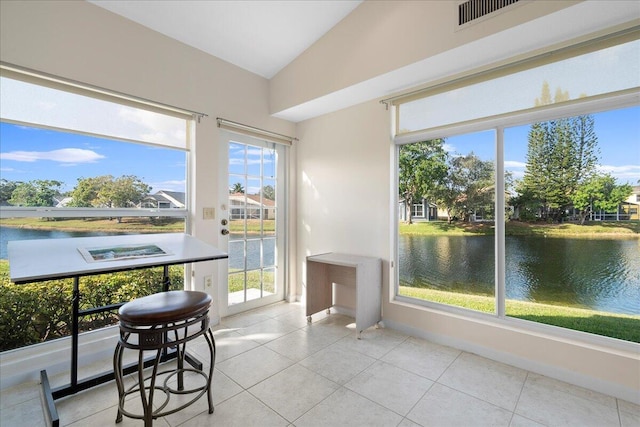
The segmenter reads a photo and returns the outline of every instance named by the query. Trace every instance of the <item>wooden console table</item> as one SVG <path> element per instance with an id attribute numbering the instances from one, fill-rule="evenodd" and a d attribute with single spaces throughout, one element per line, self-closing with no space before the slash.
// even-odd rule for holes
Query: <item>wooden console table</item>
<path id="1" fill-rule="evenodd" d="M 342 285 L 355 287 L 356 299 L 355 317 L 356 323 L 356 337 L 360 339 L 361 332 L 369 327 L 377 324 L 381 319 L 382 272 L 380 258 L 334 253 L 327 253 L 307 257 L 306 292 L 306 309 L 307 321 L 311 323 L 311 315 L 333 306 L 332 287 L 334 283 Z"/>

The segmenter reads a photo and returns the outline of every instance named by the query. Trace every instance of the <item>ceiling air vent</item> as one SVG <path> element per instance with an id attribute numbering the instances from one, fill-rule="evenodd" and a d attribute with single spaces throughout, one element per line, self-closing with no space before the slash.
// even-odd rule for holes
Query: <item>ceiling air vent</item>
<path id="1" fill-rule="evenodd" d="M 468 0 L 458 5 L 459 19 L 458 25 L 462 25 L 469 22 L 505 7 L 518 2 L 520 0 Z"/>

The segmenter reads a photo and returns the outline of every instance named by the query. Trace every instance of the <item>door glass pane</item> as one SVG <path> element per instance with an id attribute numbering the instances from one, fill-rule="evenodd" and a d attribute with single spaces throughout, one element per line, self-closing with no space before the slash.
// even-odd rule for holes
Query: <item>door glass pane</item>
<path id="1" fill-rule="evenodd" d="M 265 238 L 263 241 L 263 267 L 271 267 L 276 265 L 275 251 L 276 243 L 276 238 Z"/>
<path id="2" fill-rule="evenodd" d="M 276 286 L 275 282 L 276 274 L 276 268 L 265 268 L 263 271 L 263 294 L 266 296 L 272 294 L 276 292 Z"/>
<path id="3" fill-rule="evenodd" d="M 256 147 L 247 147 L 247 174 L 251 176 L 261 176 L 262 156 L 262 148 Z"/>
<path id="4" fill-rule="evenodd" d="M 245 158 L 246 145 L 231 142 L 229 145 L 229 173 L 233 175 L 237 174 L 244 175 L 246 171 L 245 168 L 246 165 Z"/>
<path id="5" fill-rule="evenodd" d="M 230 272 L 234 272 L 240 270 L 244 270 L 245 266 L 244 248 L 245 244 L 244 240 L 241 239 L 237 240 L 230 240 L 228 245 L 229 249 L 229 254 L 228 263 Z"/>
<path id="6" fill-rule="evenodd" d="M 261 266 L 262 251 L 261 248 L 261 240 L 252 240 L 246 240 L 247 255 L 246 253 L 246 269 L 249 270 L 259 269 Z"/>
<path id="7" fill-rule="evenodd" d="M 258 299 L 276 293 L 276 270 L 277 266 L 276 249 L 276 231 L 277 211 L 275 202 L 277 191 L 277 159 L 275 147 L 263 147 L 231 142 L 229 152 L 229 207 L 230 229 L 229 250 L 230 254 L 229 267 L 229 287 L 230 293 L 229 300 L 230 304 Z M 242 276 L 238 274 L 238 269 L 246 272 Z M 237 294 L 231 297 L 232 287 Z M 265 286 L 271 290 L 265 294 Z M 240 281 L 242 292 L 238 289 Z"/>

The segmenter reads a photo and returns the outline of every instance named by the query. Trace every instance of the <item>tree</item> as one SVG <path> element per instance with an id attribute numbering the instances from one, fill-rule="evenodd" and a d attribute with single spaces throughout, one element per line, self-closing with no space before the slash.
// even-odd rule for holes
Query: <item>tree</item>
<path id="1" fill-rule="evenodd" d="M 472 215 L 480 209 L 492 205 L 494 197 L 494 169 L 492 161 L 483 161 L 471 151 L 468 155 L 451 157 L 447 174 L 436 191 L 436 200 L 438 204 L 446 209 L 449 223 L 453 220 L 453 215 L 460 216 L 465 221 L 471 221 Z"/>
<path id="2" fill-rule="evenodd" d="M 587 115 L 536 123 L 531 126 L 528 136 L 527 163 L 521 187 L 522 194 L 526 193 L 528 198 L 537 199 L 541 208 L 539 213 L 541 218 L 559 217 L 570 203 L 572 196 L 579 186 L 595 174 L 599 156 L 598 141 L 594 129 L 594 118 Z M 535 100 L 535 106 L 551 104 L 549 85 L 546 81 L 543 85 L 541 97 Z M 569 100 L 568 92 L 557 89 L 553 103 Z"/>
<path id="3" fill-rule="evenodd" d="M 610 175 L 597 175 L 592 177 L 581 185 L 573 195 L 572 200 L 574 207 L 580 211 L 580 222 L 583 226 L 587 217 L 594 210 L 601 210 L 607 212 L 617 211 L 619 204 L 632 194 L 632 187 L 628 184 L 617 185 L 615 179 Z"/>
<path id="4" fill-rule="evenodd" d="M 407 212 L 407 223 L 412 224 L 412 216 L 411 212 L 414 201 L 419 198 L 434 198 L 436 191 L 447 172 L 446 160 L 447 154 L 443 148 L 444 139 L 436 139 L 404 145 L 399 149 L 399 196 L 404 199 Z"/>
<path id="5" fill-rule="evenodd" d="M 13 181 L 9 181 L 5 179 L 0 179 L 0 205 L 4 205 L 8 204 L 12 196 L 12 194 L 16 187 L 18 183 Z"/>
<path id="6" fill-rule="evenodd" d="M 267 185 L 263 187 L 263 196 L 267 199 L 271 200 L 275 200 L 275 191 L 274 187 L 270 185 Z"/>
<path id="7" fill-rule="evenodd" d="M 244 188 L 241 183 L 238 182 L 231 186 L 229 190 L 230 194 L 239 193 L 245 194 L 243 193 L 245 192 Z"/>
<path id="8" fill-rule="evenodd" d="M 110 182 L 105 181 L 103 186 L 99 190 L 97 194 L 96 201 L 100 206 L 105 206 L 111 208 L 119 208 L 134 207 L 139 204 L 150 191 L 151 187 L 143 182 L 138 177 L 131 175 L 124 175 Z"/>
<path id="9" fill-rule="evenodd" d="M 28 182 L 22 182 L 18 183 L 13 191 L 9 201 L 12 205 L 19 206 L 32 206 L 30 207 L 45 206 L 50 207 L 55 205 L 55 197 L 59 194 L 59 190 L 63 183 L 55 180 L 33 180 Z"/>
<path id="10" fill-rule="evenodd" d="M 109 175 L 104 175 L 102 176 L 87 178 L 79 178 L 76 187 L 69 193 L 73 200 L 67 205 L 71 207 L 99 207 L 98 195 L 101 189 L 110 184 L 113 180 L 113 176 Z"/>

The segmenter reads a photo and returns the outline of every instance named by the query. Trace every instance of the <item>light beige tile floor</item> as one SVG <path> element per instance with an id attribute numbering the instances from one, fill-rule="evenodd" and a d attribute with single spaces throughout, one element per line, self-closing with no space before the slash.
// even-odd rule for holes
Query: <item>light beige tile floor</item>
<path id="1" fill-rule="evenodd" d="M 215 328 L 217 351 L 213 388 L 214 414 L 208 414 L 206 399 L 202 398 L 184 410 L 157 420 L 154 425 L 162 427 L 226 426 L 399 426 L 403 427 L 428 426 L 570 426 L 625 427 L 640 426 L 640 406 L 464 352 L 405 335 L 389 329 L 369 329 L 356 341 L 352 318 L 336 314 L 314 316 L 313 324 L 307 324 L 303 307 L 299 304 L 282 303 L 224 319 Z M 62 426 L 87 427 L 115 426 L 117 394 L 114 383 L 108 383 L 56 402 Z M 0 393 L 0 427 L 44 426 L 39 384 L 21 384 Z M 206 345 L 203 341 L 190 343 L 190 352 L 206 361 Z M 120 427 L 143 425 L 140 421 L 125 418 Z M 172 404 L 182 401 L 183 396 L 172 399 Z M 52 383 L 64 381 L 63 377 L 52 379 Z M 133 395 L 130 399 L 132 407 L 137 404 Z"/>

